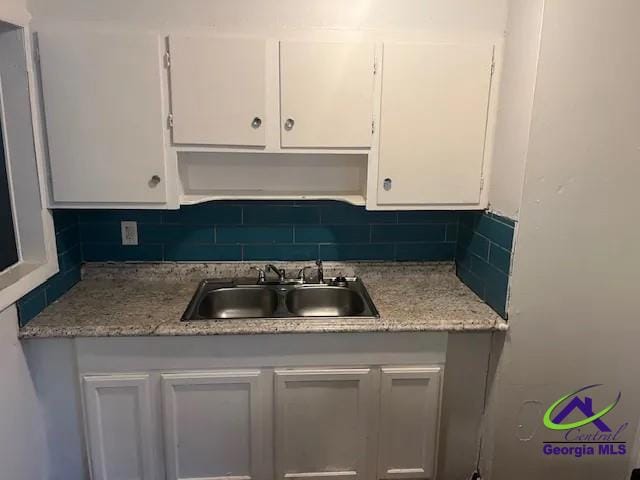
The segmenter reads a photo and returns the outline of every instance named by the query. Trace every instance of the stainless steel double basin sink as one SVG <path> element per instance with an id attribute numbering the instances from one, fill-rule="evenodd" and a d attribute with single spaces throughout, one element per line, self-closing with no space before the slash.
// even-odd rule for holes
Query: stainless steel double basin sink
<path id="1" fill-rule="evenodd" d="M 182 321 L 234 319 L 319 317 L 379 317 L 378 313 L 362 282 L 357 278 L 348 278 L 335 285 L 331 279 L 325 284 L 277 283 L 254 284 L 205 280 L 201 283 L 183 316 Z"/>

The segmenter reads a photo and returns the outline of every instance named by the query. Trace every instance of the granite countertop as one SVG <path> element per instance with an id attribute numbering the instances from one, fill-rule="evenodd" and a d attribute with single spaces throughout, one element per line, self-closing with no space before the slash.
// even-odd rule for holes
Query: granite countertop
<path id="1" fill-rule="evenodd" d="M 228 278 L 247 277 L 251 263 L 170 264 L 128 263 L 87 264 L 83 268 L 83 280 L 19 331 L 20 338 L 202 335 L 334 332 L 417 331 L 491 331 L 507 329 L 507 323 L 457 278 L 452 263 L 327 263 L 325 267 L 325 277 L 341 274 L 361 277 L 380 314 L 380 318 L 323 318 L 233 319 L 185 322 L 180 320 L 200 281 L 205 278 Z M 280 264 L 290 272 L 294 272 L 307 263 L 288 262 Z"/>

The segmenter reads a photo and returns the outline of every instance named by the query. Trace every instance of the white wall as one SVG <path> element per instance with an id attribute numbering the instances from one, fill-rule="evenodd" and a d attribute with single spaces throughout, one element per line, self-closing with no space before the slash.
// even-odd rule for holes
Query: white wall
<path id="1" fill-rule="evenodd" d="M 72 339 L 37 339 L 22 342 L 29 367 L 32 381 L 36 389 L 38 403 L 42 411 L 41 420 L 46 436 L 47 456 L 39 460 L 47 473 L 46 480 L 83 480 L 89 478 L 84 446 L 83 428 L 81 421 L 81 406 L 75 350 Z"/>
<path id="2" fill-rule="evenodd" d="M 638 224 L 638 180 L 640 176 L 640 28 L 640 3 L 636 0 L 567 0 L 545 4 L 539 69 L 534 101 L 519 230 L 512 280 L 510 326 L 492 390 L 491 413 L 493 456 L 490 447 L 485 453 L 485 475 L 492 480 L 532 479 L 626 479 L 629 460 L 637 458 L 637 452 L 617 457 L 552 458 L 542 455 L 541 442 L 551 434 L 542 426 L 541 413 L 560 396 L 589 384 L 604 383 L 604 396 L 594 408 L 621 390 L 621 404 L 605 418 L 612 424 L 631 422 L 624 440 L 633 441 L 640 411 L 640 381 L 637 374 L 640 321 L 637 301 L 640 295 L 640 228 Z M 518 439 L 534 432 L 530 440 Z"/>
<path id="3" fill-rule="evenodd" d="M 37 395 L 25 357 L 21 343 L 17 340 L 17 311 L 13 305 L 0 313 L 0 478 L 15 480 L 42 480 L 47 478 L 46 460 L 47 454 L 46 436 L 42 411 L 38 403 Z"/>
<path id="4" fill-rule="evenodd" d="M 525 164 L 528 148 L 532 108 L 537 71 L 541 24 L 545 0 L 510 0 L 509 7 L 505 43 L 505 48 L 499 96 L 491 180 L 489 194 L 490 210 L 513 219 L 518 219 L 521 200 Z"/>
<path id="5" fill-rule="evenodd" d="M 16 25 L 23 26 L 27 24 L 30 18 L 26 8 L 26 0 L 3 0 L 0 6 L 0 21 L 2 21 Z"/>
<path id="6" fill-rule="evenodd" d="M 0 480 L 83 480 L 88 478 L 79 413 L 80 403 L 77 388 L 75 359 L 72 341 L 68 339 L 39 340 L 28 342 L 20 342 L 17 337 L 18 327 L 17 311 L 13 305 L 0 313 Z"/>

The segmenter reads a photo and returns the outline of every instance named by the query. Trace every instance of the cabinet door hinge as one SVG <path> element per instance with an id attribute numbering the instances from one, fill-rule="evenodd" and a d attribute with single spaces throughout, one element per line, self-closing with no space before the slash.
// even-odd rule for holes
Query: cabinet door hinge
<path id="1" fill-rule="evenodd" d="M 484 187 L 485 179 L 484 181 L 484 176 L 481 176 L 480 183 L 480 191 L 482 191 Z"/>
<path id="2" fill-rule="evenodd" d="M 164 57 L 164 62 L 165 68 L 169 68 L 171 64 L 171 58 L 169 50 L 164 53 L 163 59 Z"/>
<path id="3" fill-rule="evenodd" d="M 174 124 L 173 114 L 169 114 L 167 118 L 167 124 L 169 128 L 173 128 Z"/>
<path id="4" fill-rule="evenodd" d="M 373 67 L 373 74 L 376 75 L 377 73 L 377 62 L 374 62 Z"/>
<path id="5" fill-rule="evenodd" d="M 375 131 L 375 120 L 372 120 L 371 127 L 371 133 L 373 134 Z"/>

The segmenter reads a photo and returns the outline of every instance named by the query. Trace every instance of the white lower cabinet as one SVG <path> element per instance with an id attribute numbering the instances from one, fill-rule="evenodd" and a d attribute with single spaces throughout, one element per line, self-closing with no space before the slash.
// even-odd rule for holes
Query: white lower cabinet
<path id="1" fill-rule="evenodd" d="M 93 480 L 152 480 L 157 478 L 154 467 L 153 456 L 154 440 L 149 375 L 143 375 L 112 374 L 114 375 L 83 376 L 84 402 L 85 406 L 88 449 Z"/>
<path id="2" fill-rule="evenodd" d="M 378 479 L 433 479 L 435 472 L 435 455 L 437 448 L 437 434 L 439 415 L 440 393 L 440 367 L 408 367 L 390 368 L 382 367 L 381 372 L 380 395 L 380 428 L 378 452 Z"/>
<path id="3" fill-rule="evenodd" d="M 260 460 L 263 456 L 262 445 L 262 424 L 260 412 L 261 402 L 259 384 L 260 370 L 230 371 L 168 374 L 162 375 L 162 397 L 166 474 L 167 480 L 206 479 L 221 479 L 250 480 L 260 478 Z"/>
<path id="4" fill-rule="evenodd" d="M 434 479 L 440 402 L 441 366 L 359 367 L 323 368 L 318 367 L 197 371 L 164 373 L 86 375 L 83 379 L 87 435 L 93 480 L 156 479 L 161 473 L 153 465 L 153 458 L 164 458 L 166 480 L 272 480 L 322 478 L 340 480 L 411 479 Z"/>
<path id="5" fill-rule="evenodd" d="M 371 386 L 372 372 L 369 368 L 349 368 L 345 369 L 303 369 L 277 370 L 275 380 L 275 445 L 276 479 L 321 477 L 328 479 L 367 479 L 368 440 L 374 398 Z"/>

